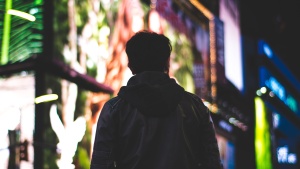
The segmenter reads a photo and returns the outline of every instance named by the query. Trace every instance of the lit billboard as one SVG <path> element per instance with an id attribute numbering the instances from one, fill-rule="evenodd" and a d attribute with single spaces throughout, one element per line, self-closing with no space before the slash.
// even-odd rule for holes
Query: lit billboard
<path id="1" fill-rule="evenodd" d="M 240 16 L 238 4 L 233 0 L 220 0 L 219 4 L 220 8 L 219 13 L 220 18 L 224 23 L 224 61 L 225 73 L 226 77 L 239 91 L 243 92 L 244 88 L 243 68 L 242 49 L 241 39 L 240 20 Z"/>

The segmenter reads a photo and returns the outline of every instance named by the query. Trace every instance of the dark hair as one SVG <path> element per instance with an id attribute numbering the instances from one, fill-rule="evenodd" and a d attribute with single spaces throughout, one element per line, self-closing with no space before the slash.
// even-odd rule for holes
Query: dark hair
<path id="1" fill-rule="evenodd" d="M 169 62 L 170 54 L 172 50 L 172 45 L 171 47 L 170 41 L 167 37 L 161 34 L 156 34 L 158 33 L 143 30 L 138 32 L 130 38 L 126 44 L 126 51 L 128 58 L 130 70 L 134 73 L 140 73 L 144 71 L 152 71 L 169 72 Z"/>

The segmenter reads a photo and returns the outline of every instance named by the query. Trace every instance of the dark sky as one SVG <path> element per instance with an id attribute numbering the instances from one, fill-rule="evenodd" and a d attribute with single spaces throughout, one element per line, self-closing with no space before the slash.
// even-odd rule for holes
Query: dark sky
<path id="1" fill-rule="evenodd" d="M 262 38 L 267 41 L 278 56 L 283 62 L 290 70 L 296 78 L 300 81 L 300 61 L 298 61 L 300 57 L 300 0 L 240 0 L 241 20 L 242 34 L 258 38 Z"/>

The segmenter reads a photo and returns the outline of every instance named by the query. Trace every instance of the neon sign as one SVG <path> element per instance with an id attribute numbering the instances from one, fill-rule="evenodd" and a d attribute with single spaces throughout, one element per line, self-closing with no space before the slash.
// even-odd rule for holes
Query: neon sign
<path id="1" fill-rule="evenodd" d="M 282 84 L 274 77 L 270 74 L 270 73 L 265 67 L 261 67 L 260 70 L 260 80 L 261 86 L 265 86 L 269 88 L 287 107 L 295 113 L 299 115 L 299 106 L 296 100 L 293 96 L 289 94 Z"/>

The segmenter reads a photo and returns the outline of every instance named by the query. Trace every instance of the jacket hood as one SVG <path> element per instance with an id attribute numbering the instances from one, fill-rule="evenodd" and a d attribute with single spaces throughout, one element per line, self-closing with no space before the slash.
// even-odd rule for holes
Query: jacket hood
<path id="1" fill-rule="evenodd" d="M 129 79 L 127 86 L 122 86 L 119 92 L 118 96 L 124 99 L 134 106 L 143 114 L 149 116 L 166 116 L 171 112 L 175 110 L 183 95 L 184 89 L 176 83 L 177 82 L 166 74 L 161 72 L 144 72 L 134 76 Z"/>

